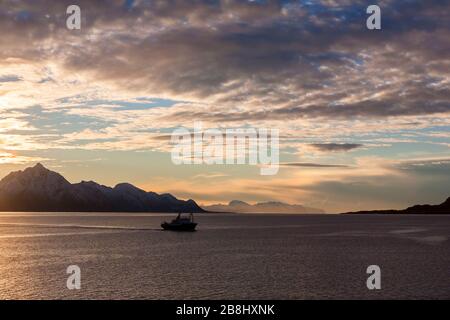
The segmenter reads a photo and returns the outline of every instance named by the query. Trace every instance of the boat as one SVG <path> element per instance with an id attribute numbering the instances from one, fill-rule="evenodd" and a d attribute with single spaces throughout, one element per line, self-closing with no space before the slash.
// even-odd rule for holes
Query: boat
<path id="1" fill-rule="evenodd" d="M 195 229 L 197 225 L 198 224 L 194 222 L 194 217 L 192 213 L 187 217 L 183 217 L 181 213 L 178 216 L 169 223 L 167 222 L 162 223 L 161 226 L 164 230 L 177 231 L 195 231 Z"/>

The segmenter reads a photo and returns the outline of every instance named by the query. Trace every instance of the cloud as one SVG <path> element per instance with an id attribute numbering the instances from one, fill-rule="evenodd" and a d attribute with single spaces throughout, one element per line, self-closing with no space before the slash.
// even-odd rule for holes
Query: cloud
<path id="1" fill-rule="evenodd" d="M 309 163 L 293 162 L 291 163 L 280 163 L 280 166 L 289 167 L 297 167 L 316 168 L 346 168 L 350 167 L 348 165 L 328 164 Z"/>
<path id="2" fill-rule="evenodd" d="M 304 1 L 161 1 L 135 1 L 132 6 L 126 6 L 123 1 L 94 2 L 90 1 L 78 1 L 84 15 L 82 31 L 74 33 L 64 29 L 66 1 L 51 2 L 42 0 L 31 3 L 24 1 L 7 1 L 0 11 L 2 30 L 11 30 L 1 40 L 0 56 L 8 58 L 61 61 L 60 67 L 66 71 L 88 76 L 93 81 L 140 93 L 166 95 L 210 104 L 210 112 L 193 112 L 196 117 L 218 122 L 250 119 L 254 121 L 263 119 L 272 120 L 311 118 L 392 117 L 448 113 L 450 96 L 448 76 L 450 65 L 445 53 L 449 51 L 448 34 L 449 9 L 446 1 L 382 1 L 383 27 L 381 32 L 369 32 L 365 26 L 367 1 L 346 2 L 320 1 L 314 4 Z M 263 106 L 270 106 L 269 110 L 263 110 Z"/>
<path id="3" fill-rule="evenodd" d="M 341 152 L 350 151 L 359 148 L 363 147 L 363 145 L 361 144 L 338 143 L 337 143 L 325 143 L 321 144 L 311 144 L 312 147 L 320 151 L 325 152 Z"/>
<path id="4" fill-rule="evenodd" d="M 0 76 L 0 83 L 15 82 L 22 81 L 22 78 L 20 76 L 14 75 L 4 75 Z"/>
<path id="5" fill-rule="evenodd" d="M 0 164 L 25 164 L 43 161 L 50 160 L 50 159 L 39 157 L 31 157 L 18 155 L 7 152 L 0 152 Z"/>

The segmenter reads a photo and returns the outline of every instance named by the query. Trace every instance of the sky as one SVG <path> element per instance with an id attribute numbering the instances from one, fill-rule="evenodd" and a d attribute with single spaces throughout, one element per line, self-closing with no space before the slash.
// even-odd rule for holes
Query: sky
<path id="1" fill-rule="evenodd" d="M 401 208 L 420 203 L 441 203 L 450 195 L 450 1 L 381 0 L 377 1 L 322 0 L 314 1 L 227 0 L 43 1 L 1 0 L 0 8 L 0 177 L 40 162 L 63 175 L 70 181 L 92 180 L 111 186 L 126 180 L 148 191 L 169 192 L 180 198 L 191 198 L 202 204 L 225 203 L 234 199 L 250 202 L 279 201 L 321 208 L 329 212 L 372 209 Z M 175 165 L 171 159 L 170 135 L 177 127 L 191 128 L 200 121 L 204 128 L 273 128 L 280 132 L 280 171 L 274 176 L 262 176 L 257 165 Z M 368 30 L 366 7 L 379 4 L 382 15 L 382 30 Z M 67 7 L 73 3 L 81 8 L 81 30 L 66 29 Z"/>

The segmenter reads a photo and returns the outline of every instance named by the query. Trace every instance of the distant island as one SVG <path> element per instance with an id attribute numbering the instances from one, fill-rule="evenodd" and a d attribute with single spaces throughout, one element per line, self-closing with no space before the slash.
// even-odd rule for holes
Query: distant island
<path id="1" fill-rule="evenodd" d="M 202 206 L 205 210 L 213 212 L 245 213 L 273 213 L 286 214 L 321 213 L 325 213 L 321 209 L 306 207 L 298 204 L 294 205 L 284 203 L 280 202 L 267 202 L 259 203 L 252 205 L 242 201 L 237 200 L 233 200 L 228 204 L 218 204 L 207 206 Z"/>
<path id="2" fill-rule="evenodd" d="M 113 188 L 101 185 L 93 181 L 71 184 L 59 173 L 48 170 L 41 163 L 36 166 L 20 171 L 10 173 L 0 181 L 0 211 L 61 212 L 165 212 L 169 213 L 176 212 L 188 212 L 197 213 L 205 211 L 198 206 L 194 200 L 179 200 L 170 194 L 159 194 L 152 192 L 147 192 L 127 183 L 118 184 Z"/>
<path id="3" fill-rule="evenodd" d="M 342 214 L 450 214 L 450 197 L 446 201 L 441 204 L 437 205 L 416 205 L 403 210 L 380 210 L 368 211 L 348 212 Z"/>

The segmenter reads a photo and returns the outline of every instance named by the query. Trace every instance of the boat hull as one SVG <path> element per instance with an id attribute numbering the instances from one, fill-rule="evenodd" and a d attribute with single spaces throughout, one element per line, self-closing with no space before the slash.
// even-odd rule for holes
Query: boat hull
<path id="1" fill-rule="evenodd" d="M 195 229 L 197 225 L 197 223 L 179 224 L 164 223 L 160 225 L 164 230 L 173 231 L 187 231 L 185 232 L 192 231 L 190 232 L 195 231 Z"/>

